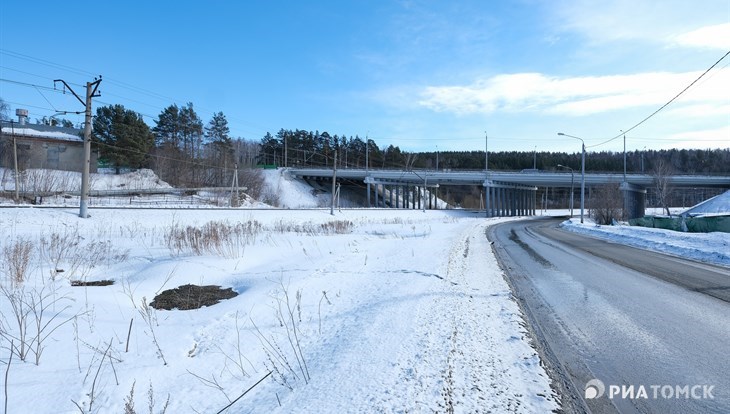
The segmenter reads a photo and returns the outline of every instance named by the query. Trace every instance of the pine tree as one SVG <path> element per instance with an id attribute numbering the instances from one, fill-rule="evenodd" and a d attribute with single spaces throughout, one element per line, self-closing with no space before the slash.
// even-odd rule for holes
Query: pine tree
<path id="1" fill-rule="evenodd" d="M 208 125 L 205 129 L 205 137 L 209 146 L 212 150 L 213 156 L 213 160 L 217 168 L 213 175 L 217 185 L 222 185 L 227 171 L 226 170 L 232 168 L 234 150 L 232 141 L 229 135 L 230 131 L 226 117 L 222 112 L 214 113 L 214 114 Z"/>
<path id="2" fill-rule="evenodd" d="M 111 105 L 98 108 L 93 123 L 93 138 L 99 145 L 101 158 L 107 160 L 119 173 L 121 167 L 140 168 L 148 167 L 150 163 L 149 153 L 154 144 L 154 137 L 149 128 L 143 120 L 141 115 L 131 110 L 125 109 L 123 105 Z"/>
<path id="3" fill-rule="evenodd" d="M 156 125 L 153 129 L 155 136 L 157 146 L 160 147 L 168 146 L 177 148 L 180 144 L 180 119 L 179 108 L 175 105 L 171 105 L 163 110 L 158 116 L 158 120 L 156 121 Z"/>
<path id="4" fill-rule="evenodd" d="M 232 152 L 232 141 L 229 135 L 230 131 L 226 117 L 222 112 L 214 113 L 214 114 L 208 125 L 205 129 L 205 136 L 210 143 L 217 147 L 219 152 Z"/>

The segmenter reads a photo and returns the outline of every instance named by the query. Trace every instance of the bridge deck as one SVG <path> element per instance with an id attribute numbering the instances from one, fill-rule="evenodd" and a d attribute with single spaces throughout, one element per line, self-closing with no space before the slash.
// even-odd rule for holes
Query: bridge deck
<path id="1" fill-rule="evenodd" d="M 337 169 L 337 178 L 364 181 L 369 177 L 371 182 L 382 181 L 417 184 L 426 182 L 430 185 L 434 184 L 443 185 L 484 185 L 488 175 L 490 182 L 507 183 L 511 184 L 542 187 L 571 187 L 571 172 L 565 172 L 556 173 L 550 172 L 517 172 L 489 171 L 487 175 L 484 171 L 428 171 L 424 170 L 416 171 L 348 169 Z M 676 187 L 713 187 L 730 188 L 730 174 L 723 176 L 691 175 L 674 175 L 669 177 L 669 184 Z M 332 169 L 306 168 L 289 168 L 291 175 L 302 178 L 331 178 L 333 173 Z M 614 183 L 618 184 L 623 182 L 623 174 L 608 174 L 586 173 L 585 178 L 586 185 L 594 185 Z M 646 174 L 627 174 L 626 181 L 630 184 L 642 187 L 650 187 L 654 181 L 654 176 Z M 574 185 L 579 185 L 581 178 L 580 172 L 576 171 L 572 179 Z"/>

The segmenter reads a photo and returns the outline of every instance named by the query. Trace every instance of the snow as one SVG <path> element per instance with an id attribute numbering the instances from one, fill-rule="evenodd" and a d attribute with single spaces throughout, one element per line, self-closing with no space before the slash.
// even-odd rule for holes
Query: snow
<path id="1" fill-rule="evenodd" d="M 587 219 L 582 225 L 578 218 L 573 218 L 561 224 L 565 229 L 618 243 L 632 246 L 643 249 L 656 251 L 709 263 L 722 265 L 730 267 L 730 234 L 721 232 L 703 233 L 686 233 L 662 229 L 623 225 L 611 226 L 600 226 Z"/>
<path id="2" fill-rule="evenodd" d="M 52 265 L 38 256 L 24 289 L 47 292 L 56 301 L 45 317 L 59 313 L 52 326 L 71 318 L 48 337 L 39 365 L 14 359 L 9 370 L 9 413 L 78 412 L 72 401 L 88 409 L 94 387 L 93 412 L 119 412 L 134 382 L 138 407 L 146 404 L 146 392 L 150 385 L 159 404 L 170 394 L 170 412 L 217 412 L 273 368 L 271 350 L 264 343 L 273 342 L 294 369 L 277 368 L 284 376 L 273 374 L 237 403 L 230 412 L 281 412 L 444 411 L 453 406 L 457 412 L 511 409 L 521 412 L 546 412 L 559 407 L 548 379 L 522 325 L 523 319 L 487 243 L 484 228 L 500 220 L 485 220 L 465 211 L 388 211 L 346 210 L 331 217 L 326 210 L 191 211 L 187 210 L 91 210 L 92 218 L 78 219 L 75 210 L 19 208 L 0 210 L 0 224 L 10 235 L 3 248 L 18 240 L 33 240 L 78 232 L 82 249 L 92 251 L 91 243 L 112 241 L 108 255 L 71 275 L 69 260 L 58 265 L 67 270 L 51 280 Z M 174 224 L 201 225 L 211 220 L 233 223 L 256 220 L 264 227 L 253 242 L 226 255 L 176 253 L 165 247 L 165 232 Z M 206 308 L 187 311 L 153 311 L 153 326 L 145 325 L 140 313 L 143 297 L 149 303 L 158 291 L 189 283 L 231 286 L 240 296 Z M 309 378 L 306 382 L 276 312 L 288 293 Z M 344 234 L 316 234 L 320 224 L 335 220 L 353 223 Z M 74 278 L 116 280 L 114 285 L 103 287 L 71 287 L 68 279 Z M 15 332 L 8 299 L 2 301 L 4 329 Z M 3 363 L 7 361 L 8 337 L 2 340 Z M 117 262 L 112 256 L 125 253 L 127 259 Z M 134 319 L 127 353 L 127 331 Z M 153 343 L 153 330 L 163 356 Z M 112 357 L 101 360 L 107 347 Z"/>
<path id="3" fill-rule="evenodd" d="M 80 136 L 59 131 L 41 131 L 30 128 L 20 128 L 2 127 L 2 134 L 13 134 L 17 136 L 29 136 L 62 140 L 67 141 L 72 141 L 83 142 L 83 140 Z"/>
<path id="4" fill-rule="evenodd" d="M 261 171 L 264 181 L 264 190 L 261 199 L 276 207 L 295 209 L 300 208 L 324 207 L 331 203 L 331 199 L 329 194 L 316 194 L 312 188 L 300 180 L 297 180 L 291 177 L 286 169 L 265 169 Z"/>
<path id="5" fill-rule="evenodd" d="M 687 216 L 695 216 L 718 215 L 730 215 L 730 190 L 711 198 L 685 211 L 680 215 Z"/>
<path id="6" fill-rule="evenodd" d="M 0 226 L 6 235 L 0 243 L 0 284 L 5 291 L 0 300 L 0 369 L 7 371 L 8 413 L 76 413 L 82 410 L 103 413 L 122 412 L 134 383 L 134 404 L 139 412 L 148 412 L 148 392 L 151 388 L 157 413 L 169 395 L 168 413 L 218 412 L 267 375 L 273 372 L 227 410 L 232 413 L 351 412 L 466 412 L 549 412 L 560 409 L 559 398 L 551 389 L 548 377 L 524 327 L 524 320 L 486 238 L 485 228 L 510 218 L 488 219 L 464 210 L 421 210 L 343 209 L 330 216 L 329 209 L 292 210 L 320 205 L 330 199 L 277 169 L 264 172 L 269 198 L 283 208 L 251 209 L 90 209 L 91 218 L 79 219 L 77 205 L 58 209 L 24 207 L 0 209 Z M 19 336 L 10 300 L 17 291 L 10 287 L 5 251 L 25 240 L 34 246 L 31 266 L 21 291 L 30 296 L 43 292 L 47 332 L 38 366 L 32 351 L 24 362 L 15 356 L 8 367 L 10 340 Z M 652 249 L 662 247 L 673 253 L 703 259 L 725 255 L 721 263 L 730 264 L 727 235 L 696 235 L 625 226 L 601 227 L 567 221 L 565 227 Z M 194 310 L 149 310 L 145 307 L 159 292 L 189 283 L 230 287 L 240 295 L 215 305 Z M 171 247 L 171 229 L 200 228 L 211 221 L 223 228 L 250 222 L 256 232 L 199 252 Z M 101 174 L 93 181 L 100 189 L 131 185 L 167 186 L 145 171 L 140 173 L 137 185 Z M 113 286 L 73 287 L 70 280 L 113 280 Z M 72 240 L 65 249 L 49 247 L 54 240 Z M 28 332 L 35 332 L 35 319 L 31 318 Z"/>
<path id="7" fill-rule="evenodd" d="M 78 192 L 81 184 L 81 173 L 71 171 L 36 169 L 26 169 L 20 177 L 20 188 L 25 191 L 60 192 Z M 132 190 L 149 189 L 172 188 L 169 184 L 159 179 L 153 171 L 148 169 L 141 169 L 121 174 L 105 173 L 91 173 L 89 182 L 91 190 L 113 190 L 128 189 Z M 12 169 L 0 168 L 0 190 L 11 191 L 15 189 L 15 179 Z"/>

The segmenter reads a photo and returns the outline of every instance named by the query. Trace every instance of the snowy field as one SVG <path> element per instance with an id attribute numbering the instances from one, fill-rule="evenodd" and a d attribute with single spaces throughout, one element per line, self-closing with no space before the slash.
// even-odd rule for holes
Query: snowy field
<path id="1" fill-rule="evenodd" d="M 522 327 L 523 319 L 485 238 L 485 228 L 493 222 L 462 211 L 383 211 L 347 210 L 330 217 L 328 210 L 292 211 L 283 210 L 241 211 L 92 210 L 90 219 L 79 219 L 75 209 L 0 209 L 0 225 L 6 232 L 3 250 L 25 241 L 33 246 L 25 280 L 12 287 L 7 269 L 2 280 L 4 289 L 0 307 L 3 317 L 2 362 L 7 371 L 8 413 L 31 413 L 122 412 L 134 383 L 134 407 L 148 413 L 148 391 L 152 389 L 157 412 L 169 397 L 168 413 L 217 412 L 270 371 L 271 375 L 232 406 L 228 412 L 427 412 L 435 411 L 480 412 L 492 411 L 547 412 L 558 407 L 548 379 Z M 196 310 L 154 310 L 147 305 L 160 291 L 187 284 L 230 286 L 239 296 Z M 245 232 L 199 252 L 174 241 L 173 229 L 200 228 L 214 219 L 220 226 L 251 223 Z M 16 349 L 24 336 L 25 362 L 16 355 L 7 369 L 11 338 Z M 91 281 L 113 279 L 113 286 L 71 287 L 71 280 Z M 30 308 L 24 335 L 12 306 Z M 36 319 L 41 321 L 41 335 L 37 336 Z"/>
<path id="2" fill-rule="evenodd" d="M 284 412 L 549 412 L 559 408 L 559 400 L 525 331 L 524 321 L 485 236 L 486 227 L 508 219 L 487 219 L 463 210 L 422 211 L 345 209 L 330 216 L 329 209 L 294 210 L 269 208 L 261 210 L 91 209 L 89 219 L 79 219 L 77 205 L 59 209 L 25 207 L 0 209 L 0 227 L 5 235 L 0 242 L 0 367 L 3 379 L 2 399 L 9 413 L 160 413 L 167 402 L 167 413 L 215 413 L 232 404 L 224 413 Z M 575 219 L 563 224 L 566 228 L 641 247 L 730 266 L 728 234 L 686 234 L 656 229 L 582 225 Z M 207 307 L 190 310 L 156 310 L 148 305 L 159 293 L 185 284 L 216 285 L 234 290 L 238 296 Z M 268 197 L 290 208 L 322 206 L 323 198 L 277 171 L 266 174 Z M 167 185 L 144 173 L 130 177 L 95 178 L 98 187 Z M 79 282 L 113 280 L 108 286 L 72 286 Z M 9 365 L 11 343 L 15 351 Z"/>

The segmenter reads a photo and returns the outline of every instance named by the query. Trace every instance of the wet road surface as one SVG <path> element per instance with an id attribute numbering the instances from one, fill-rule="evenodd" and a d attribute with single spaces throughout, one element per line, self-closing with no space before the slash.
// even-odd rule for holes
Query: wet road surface
<path id="1" fill-rule="evenodd" d="M 542 219 L 511 222 L 491 227 L 489 237 L 519 301 L 526 311 L 547 359 L 551 361 L 568 390 L 573 392 L 575 410 L 587 409 L 595 413 L 613 412 L 684 413 L 730 413 L 730 269 L 686 260 L 588 237 L 558 229 L 559 220 Z M 598 378 L 605 386 L 604 396 L 580 401 L 587 381 Z M 618 395 L 608 398 L 612 386 L 628 393 L 625 397 Z M 685 385 L 691 394 L 703 398 L 686 397 Z"/>

